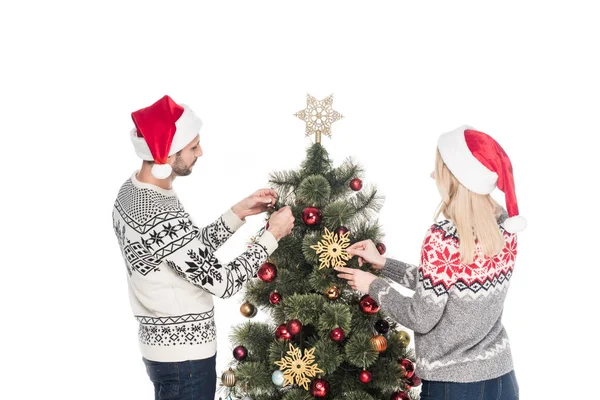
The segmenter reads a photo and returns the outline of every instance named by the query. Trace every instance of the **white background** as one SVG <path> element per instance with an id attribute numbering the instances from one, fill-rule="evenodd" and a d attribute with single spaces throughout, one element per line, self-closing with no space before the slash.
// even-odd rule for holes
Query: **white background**
<path id="1" fill-rule="evenodd" d="M 421 244 L 439 199 L 431 174 L 437 135 L 465 123 L 496 137 L 512 159 L 521 214 L 528 219 L 529 228 L 520 235 L 519 255 L 504 314 L 521 391 L 524 399 L 592 398 L 598 366 L 597 335 L 592 326 L 598 315 L 597 285 L 598 257 L 596 210 L 597 163 L 600 66 L 597 55 L 600 26 L 589 2 L 456 2 L 374 2 L 302 1 L 138 2 L 14 2 L 0 6 L 0 107 L 3 175 L 2 198 L 1 361 L 3 369 L 0 398 L 149 399 L 154 396 L 137 348 L 137 326 L 128 304 L 125 267 L 112 228 L 111 209 L 120 184 L 140 165 L 127 135 L 132 126 L 130 113 L 169 93 L 175 100 L 189 104 L 206 123 L 200 134 L 205 154 L 190 177 L 177 180 L 174 186 L 189 212 L 202 224 L 210 222 L 238 200 L 266 184 L 271 171 L 298 168 L 313 138 L 304 138 L 304 123 L 292 115 L 305 107 L 306 92 L 322 99 L 333 92 L 335 108 L 346 117 L 333 125 L 333 138 L 322 141 L 337 165 L 352 155 L 366 167 L 365 183 L 377 185 L 387 199 L 380 216 L 389 255 L 416 264 Z M 215 302 L 219 337 L 218 375 L 231 359 L 230 327 L 245 320 L 238 312 L 241 297 Z M 224 261 L 235 257 L 263 220 L 254 216 L 219 254 Z"/>

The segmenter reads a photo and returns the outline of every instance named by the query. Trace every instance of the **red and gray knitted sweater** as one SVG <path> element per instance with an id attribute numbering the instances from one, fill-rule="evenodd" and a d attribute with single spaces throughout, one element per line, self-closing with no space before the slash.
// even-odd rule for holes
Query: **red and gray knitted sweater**
<path id="1" fill-rule="evenodd" d="M 492 257 L 484 257 L 478 244 L 474 261 L 468 265 L 460 263 L 459 242 L 455 225 L 449 219 L 432 225 L 428 231 L 421 250 L 421 262 L 418 267 L 388 258 L 381 275 L 416 291 L 412 297 L 407 297 L 394 290 L 384 278 L 378 278 L 370 285 L 369 293 L 389 316 L 402 325 L 414 331 L 417 360 L 416 373 L 420 378 L 435 381 L 472 382 L 495 378 L 511 371 L 513 366 L 508 337 L 502 323 L 503 306 L 513 272 L 517 248 L 517 238 L 500 227 L 505 239 L 505 245 L 500 253 Z"/>

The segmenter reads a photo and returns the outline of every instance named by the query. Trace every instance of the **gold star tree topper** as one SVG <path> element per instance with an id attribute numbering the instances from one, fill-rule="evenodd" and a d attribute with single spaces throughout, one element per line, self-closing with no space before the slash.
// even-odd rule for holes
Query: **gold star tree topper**
<path id="1" fill-rule="evenodd" d="M 321 135 L 324 134 L 331 137 L 331 126 L 334 122 L 343 118 L 343 115 L 332 109 L 333 94 L 322 100 L 319 100 L 307 93 L 307 105 L 305 109 L 297 112 L 295 115 L 300 119 L 306 121 L 306 137 L 315 134 L 316 143 L 321 143 Z"/>
<path id="2" fill-rule="evenodd" d="M 349 236 L 350 232 L 347 232 L 341 235 L 330 231 L 325 227 L 325 234 L 322 235 L 322 240 L 315 245 L 311 246 L 312 249 L 316 250 L 320 263 L 319 270 L 325 268 L 331 267 L 332 268 L 337 266 L 342 267 L 346 266 L 346 261 L 350 260 L 352 256 L 345 250 L 349 245 L 350 241 Z"/>
<path id="3" fill-rule="evenodd" d="M 290 350 L 286 353 L 290 356 L 283 357 L 280 361 L 275 362 L 284 373 L 284 387 L 288 385 L 293 385 L 295 381 L 298 386 L 302 386 L 306 390 L 308 390 L 308 384 L 312 381 L 308 378 L 316 376 L 317 373 L 323 373 L 324 371 L 318 368 L 318 365 L 314 363 L 315 358 L 314 353 L 315 349 L 305 350 L 303 356 L 300 349 L 290 344 L 289 346 Z"/>

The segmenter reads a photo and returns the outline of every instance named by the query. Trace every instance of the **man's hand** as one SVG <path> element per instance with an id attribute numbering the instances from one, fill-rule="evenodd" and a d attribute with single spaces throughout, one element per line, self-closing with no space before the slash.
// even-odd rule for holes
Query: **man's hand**
<path id="1" fill-rule="evenodd" d="M 244 220 L 248 216 L 259 214 L 273 208 L 278 198 L 277 192 L 272 189 L 261 189 L 242 200 L 232 207 L 232 211 L 241 219 Z"/>
<path id="2" fill-rule="evenodd" d="M 279 241 L 283 237 L 287 235 L 292 231 L 294 224 L 294 218 L 292 214 L 290 206 L 285 206 L 280 209 L 272 214 L 269 220 L 268 225 L 268 231 L 272 233 L 276 240 Z"/>

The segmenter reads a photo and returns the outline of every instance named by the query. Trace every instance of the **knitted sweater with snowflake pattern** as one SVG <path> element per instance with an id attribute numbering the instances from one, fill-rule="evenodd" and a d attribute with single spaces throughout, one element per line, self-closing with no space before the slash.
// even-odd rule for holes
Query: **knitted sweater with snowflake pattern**
<path id="1" fill-rule="evenodd" d="M 216 334 L 214 318 L 213 296 L 227 298 L 238 292 L 246 281 L 254 276 L 258 268 L 277 247 L 277 240 L 267 231 L 241 255 L 227 264 L 223 264 L 212 254 L 244 223 L 229 209 L 214 222 L 203 228 L 198 228 L 185 210 L 173 190 L 167 190 L 136 180 L 137 171 L 121 186 L 113 208 L 113 226 L 126 264 L 130 303 L 134 314 L 139 323 L 139 342 L 142 354 L 147 360 L 171 362 L 209 358 L 216 353 Z"/>
<path id="2" fill-rule="evenodd" d="M 388 258 L 382 272 L 383 277 L 378 278 L 370 284 L 369 293 L 381 306 L 383 311 L 400 324 L 414 331 L 415 351 L 417 356 L 416 373 L 420 378 L 433 381 L 470 382 L 493 379 L 511 371 L 513 366 L 508 337 L 501 321 L 504 303 L 513 271 L 517 245 L 516 235 L 507 232 L 499 225 L 506 241 L 502 251 L 494 257 L 484 257 L 478 244 L 473 263 L 468 266 L 460 262 L 459 241 L 455 225 L 449 219 L 432 225 L 428 231 L 421 250 L 421 262 L 418 267 Z M 395 281 L 415 291 L 412 297 L 404 296 L 392 288 L 385 278 Z M 499 224 L 507 217 L 504 213 L 499 220 Z"/>

